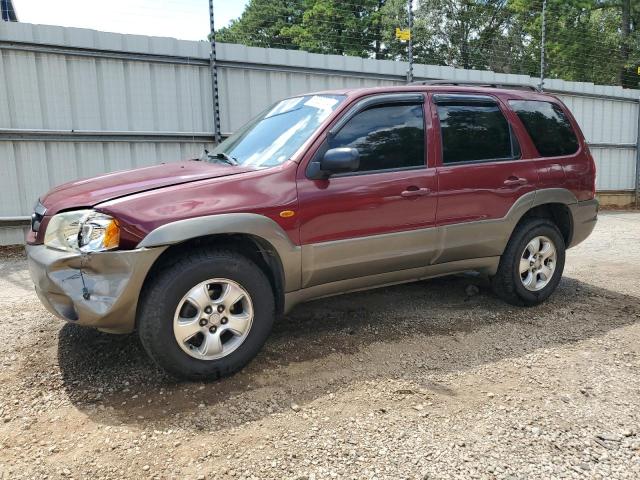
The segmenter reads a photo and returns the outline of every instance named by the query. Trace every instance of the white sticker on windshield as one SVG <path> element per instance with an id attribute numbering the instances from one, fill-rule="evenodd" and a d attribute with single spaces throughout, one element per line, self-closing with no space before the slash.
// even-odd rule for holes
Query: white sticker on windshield
<path id="1" fill-rule="evenodd" d="M 273 109 L 269 111 L 265 118 L 268 118 L 283 113 L 294 110 L 296 108 L 301 108 L 298 106 L 304 97 L 293 97 L 295 98 L 286 99 L 281 101 L 277 103 Z"/>
<path id="2" fill-rule="evenodd" d="M 337 104 L 338 100 L 334 98 L 314 95 L 308 100 L 303 105 L 323 110 L 330 110 Z"/>

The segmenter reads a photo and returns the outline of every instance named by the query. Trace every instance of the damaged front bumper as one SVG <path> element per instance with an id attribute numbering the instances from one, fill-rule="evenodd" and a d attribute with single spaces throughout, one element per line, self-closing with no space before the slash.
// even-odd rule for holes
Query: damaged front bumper
<path id="1" fill-rule="evenodd" d="M 134 330 L 136 309 L 141 288 L 149 270 L 154 262 L 166 247 L 84 254 L 60 251 L 41 245 L 27 245 L 29 269 L 37 294 L 44 305 L 50 312 L 63 319 L 80 325 L 94 327 L 110 333 L 128 333 Z"/>

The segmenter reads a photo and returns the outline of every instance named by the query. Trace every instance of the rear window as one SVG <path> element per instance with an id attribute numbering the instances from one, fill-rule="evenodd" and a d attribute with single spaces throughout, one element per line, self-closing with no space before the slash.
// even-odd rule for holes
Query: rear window
<path id="1" fill-rule="evenodd" d="M 572 126 L 562 109 L 556 104 L 550 102 L 526 100 L 513 100 L 508 102 L 524 125 L 541 156 L 549 157 L 570 155 L 578 151 L 579 144 Z"/>

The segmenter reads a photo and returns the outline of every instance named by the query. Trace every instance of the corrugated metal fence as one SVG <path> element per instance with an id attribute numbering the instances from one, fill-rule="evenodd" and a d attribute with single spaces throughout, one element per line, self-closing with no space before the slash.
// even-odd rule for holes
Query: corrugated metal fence
<path id="1" fill-rule="evenodd" d="M 208 43 L 100 32 L 92 30 L 0 22 L 0 219 L 17 221 L 29 215 L 38 196 L 52 186 L 70 180 L 106 172 L 179 159 L 199 154 L 212 138 L 213 122 Z M 408 63 L 221 44 L 218 49 L 221 127 L 223 133 L 230 133 L 274 101 L 298 93 L 332 88 L 404 84 Z M 640 91 L 584 83 L 546 80 L 545 88 L 558 94 L 572 110 L 590 143 L 598 165 L 598 189 L 603 190 L 633 190 L 636 185 L 636 169 Z M 415 64 L 413 78 L 536 84 L 537 80 L 529 77 Z M 22 229 L 0 227 L 0 244 L 22 242 Z"/>

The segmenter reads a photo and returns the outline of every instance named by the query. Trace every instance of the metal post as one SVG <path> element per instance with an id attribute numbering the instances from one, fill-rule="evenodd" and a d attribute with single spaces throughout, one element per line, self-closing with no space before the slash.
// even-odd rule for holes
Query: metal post
<path id="1" fill-rule="evenodd" d="M 217 145 L 221 142 L 220 113 L 219 102 L 218 81 L 216 59 L 217 61 L 216 52 L 215 30 L 214 19 L 214 15 L 213 0 L 209 0 L 210 26 L 210 43 L 211 47 L 210 58 L 210 68 L 212 83 L 213 118 L 214 134 L 214 140 Z"/>
<path id="2" fill-rule="evenodd" d="M 545 59 L 546 25 L 546 0 L 543 0 L 542 7 L 542 15 L 541 38 L 540 61 L 540 78 L 539 87 L 542 91 L 544 86 L 545 68 Z"/>
<path id="3" fill-rule="evenodd" d="M 408 56 L 409 68 L 407 74 L 407 83 L 411 83 L 413 80 L 413 17 L 412 0 L 407 0 L 408 16 L 409 39 L 408 42 Z"/>
<path id="4" fill-rule="evenodd" d="M 638 208 L 640 207 L 640 100 L 639 98 L 638 107 L 638 129 L 636 143 L 636 152 L 635 175 L 635 207 Z"/>

